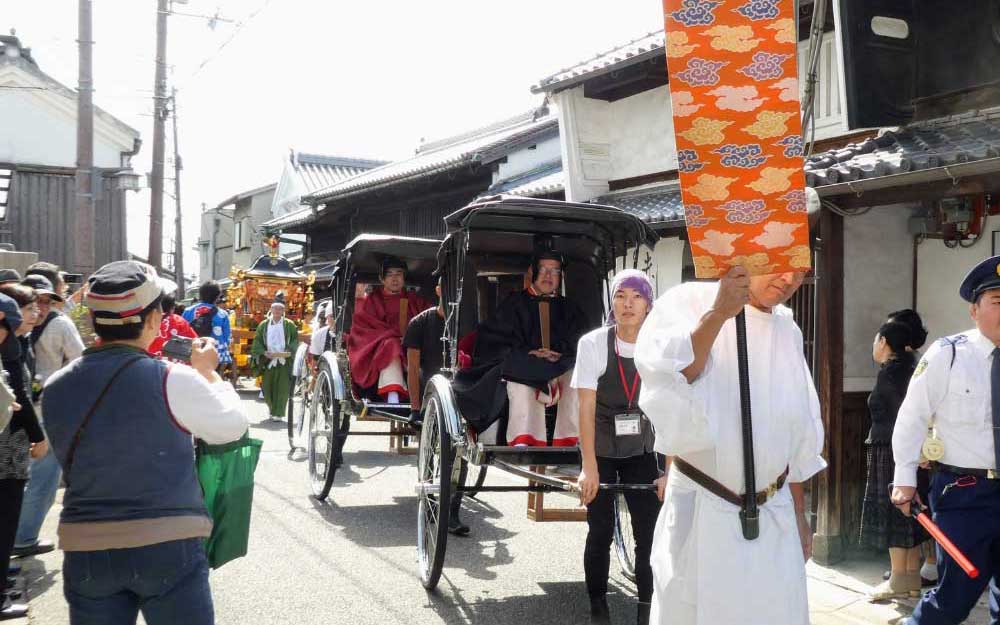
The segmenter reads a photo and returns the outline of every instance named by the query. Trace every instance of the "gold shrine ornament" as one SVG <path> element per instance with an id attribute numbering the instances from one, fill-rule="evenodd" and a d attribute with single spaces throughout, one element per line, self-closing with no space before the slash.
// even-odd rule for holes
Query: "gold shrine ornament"
<path id="1" fill-rule="evenodd" d="M 934 462 L 940 461 L 944 456 L 945 451 L 943 443 L 932 433 L 930 433 L 923 443 L 921 451 L 924 458 L 929 461 Z"/>

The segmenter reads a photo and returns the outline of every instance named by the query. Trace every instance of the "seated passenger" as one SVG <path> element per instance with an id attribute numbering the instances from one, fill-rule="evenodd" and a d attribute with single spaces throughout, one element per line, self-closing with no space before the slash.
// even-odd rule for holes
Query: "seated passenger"
<path id="1" fill-rule="evenodd" d="M 405 362 L 401 343 L 409 321 L 420 312 L 432 306 L 429 302 L 415 293 L 406 293 L 404 289 L 406 265 L 401 259 L 389 257 L 382 262 L 380 273 L 381 286 L 377 286 L 363 299 L 356 303 L 351 328 L 347 339 L 348 355 L 353 383 L 364 390 L 375 386 L 378 395 L 389 403 L 401 403 L 401 399 L 408 396 L 404 374 Z"/>
<path id="2" fill-rule="evenodd" d="M 507 380 L 505 391 L 508 407 L 507 441 L 514 446 L 546 446 L 545 408 L 556 405 L 558 411 L 552 446 L 572 446 L 578 443 L 578 408 L 576 392 L 569 384 L 575 361 L 577 342 L 586 329 L 586 320 L 580 307 L 559 294 L 563 264 L 562 256 L 550 250 L 540 250 L 535 253 L 530 271 L 531 284 L 527 289 L 511 295 L 501 303 L 495 314 L 480 326 L 473 360 L 476 365 L 456 375 L 456 398 L 464 417 L 481 433 L 497 419 L 502 408 L 504 388 L 500 381 Z"/>

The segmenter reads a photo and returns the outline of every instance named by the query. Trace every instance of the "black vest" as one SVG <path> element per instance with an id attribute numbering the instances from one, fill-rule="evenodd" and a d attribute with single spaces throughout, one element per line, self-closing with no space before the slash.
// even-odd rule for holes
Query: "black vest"
<path id="1" fill-rule="evenodd" d="M 623 458 L 642 455 L 653 451 L 654 436 L 651 424 L 643 414 L 641 421 L 641 433 L 637 435 L 617 436 L 615 429 L 615 415 L 627 413 L 642 413 L 637 404 L 641 380 L 636 389 L 636 394 L 630 407 L 618 367 L 619 359 L 616 349 L 616 329 L 612 327 L 607 330 L 607 363 L 605 371 L 598 380 L 596 396 L 595 450 L 598 457 Z M 633 358 L 621 357 L 620 362 L 630 388 L 637 373 Z"/>

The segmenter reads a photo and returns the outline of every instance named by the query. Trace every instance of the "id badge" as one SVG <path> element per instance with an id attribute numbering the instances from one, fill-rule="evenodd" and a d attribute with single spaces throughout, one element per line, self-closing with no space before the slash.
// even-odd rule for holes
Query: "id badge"
<path id="1" fill-rule="evenodd" d="M 628 436 L 639 435 L 641 432 L 641 421 L 642 415 L 639 413 L 625 413 L 615 415 L 614 419 L 616 436 Z"/>

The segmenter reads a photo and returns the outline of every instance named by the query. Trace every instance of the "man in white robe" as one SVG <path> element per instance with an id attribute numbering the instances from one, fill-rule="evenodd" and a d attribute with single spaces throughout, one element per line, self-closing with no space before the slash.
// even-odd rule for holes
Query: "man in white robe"
<path id="1" fill-rule="evenodd" d="M 746 310 L 757 491 L 765 490 L 787 471 L 783 486 L 760 507 L 760 537 L 750 542 L 743 537 L 737 506 L 707 490 L 679 470 L 676 460 L 670 471 L 650 558 L 655 580 L 650 623 L 677 625 L 807 625 L 809 621 L 804 563 L 811 553 L 811 530 L 806 517 L 802 483 L 827 465 L 821 456 L 823 431 L 818 399 L 804 356 L 802 334 L 785 303 L 802 283 L 803 274 L 790 273 L 751 277 L 739 266 L 717 283 L 685 283 L 660 296 L 639 335 L 635 358 L 643 383 L 639 404 L 656 429 L 656 451 L 683 460 L 736 495 L 744 492 L 743 452 L 735 319 L 739 311 Z"/>

